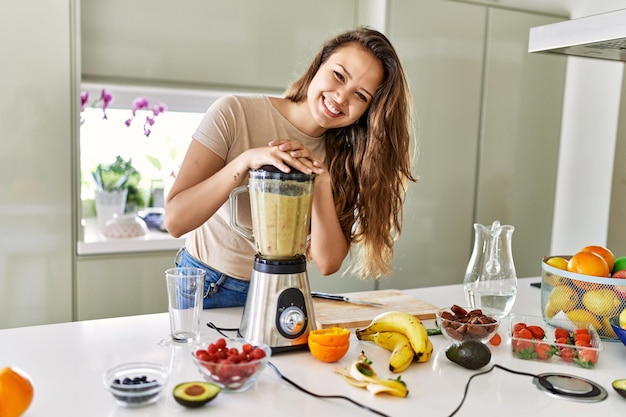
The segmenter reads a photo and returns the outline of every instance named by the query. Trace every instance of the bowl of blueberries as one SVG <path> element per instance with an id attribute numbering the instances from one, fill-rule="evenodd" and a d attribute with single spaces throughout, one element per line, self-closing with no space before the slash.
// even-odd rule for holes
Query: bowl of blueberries
<path id="1" fill-rule="evenodd" d="M 127 408 L 139 407 L 155 403 L 160 397 L 164 387 L 167 383 L 169 376 L 168 370 L 163 366 L 155 363 L 141 362 L 136 362 L 117 366 L 105 372 L 103 379 L 104 386 L 113 396 L 119 405 Z"/>

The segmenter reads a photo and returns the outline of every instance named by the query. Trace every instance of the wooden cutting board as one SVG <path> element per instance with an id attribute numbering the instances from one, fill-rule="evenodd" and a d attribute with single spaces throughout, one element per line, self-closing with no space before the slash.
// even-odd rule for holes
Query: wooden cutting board
<path id="1" fill-rule="evenodd" d="M 412 314 L 421 320 L 434 319 L 437 307 L 399 290 L 385 290 L 345 293 L 341 294 L 355 300 L 371 301 L 383 304 L 382 306 L 359 305 L 341 301 L 313 298 L 315 321 L 318 329 L 336 326 L 350 328 L 366 327 L 376 315 L 386 311 L 402 311 Z"/>

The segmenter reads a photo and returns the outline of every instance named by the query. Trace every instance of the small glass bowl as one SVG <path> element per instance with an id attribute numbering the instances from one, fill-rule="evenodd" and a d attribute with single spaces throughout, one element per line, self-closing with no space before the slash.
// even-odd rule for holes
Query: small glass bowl
<path id="1" fill-rule="evenodd" d="M 242 338 L 225 338 L 227 345 L 227 349 L 236 349 L 242 353 L 244 345 L 248 344 L 254 347 L 262 350 L 265 354 L 263 358 L 235 363 L 231 361 L 226 362 L 218 360 L 203 360 L 198 357 L 198 352 L 207 350 L 211 344 L 216 343 L 219 338 L 212 338 L 210 339 L 203 339 L 197 344 L 192 352 L 192 358 L 203 378 L 208 381 L 216 384 L 221 387 L 223 392 L 243 392 L 251 387 L 265 367 L 271 355 L 271 350 L 269 346 L 265 344 L 254 343 Z"/>
<path id="2" fill-rule="evenodd" d="M 131 408 L 145 406 L 156 402 L 159 398 L 165 385 L 166 385 L 170 374 L 166 368 L 156 363 L 140 362 L 134 362 L 117 366 L 105 372 L 103 379 L 104 386 L 114 397 L 120 406 Z"/>
<path id="3" fill-rule="evenodd" d="M 469 307 L 464 307 L 452 306 L 454 307 L 442 308 L 436 311 L 436 321 L 444 336 L 451 341 L 456 342 L 461 342 L 467 340 L 477 340 L 486 343 L 495 335 L 498 330 L 500 322 L 499 318 L 496 314 L 485 309 L 473 309 Z M 462 311 L 468 312 L 466 314 L 458 313 Z"/>

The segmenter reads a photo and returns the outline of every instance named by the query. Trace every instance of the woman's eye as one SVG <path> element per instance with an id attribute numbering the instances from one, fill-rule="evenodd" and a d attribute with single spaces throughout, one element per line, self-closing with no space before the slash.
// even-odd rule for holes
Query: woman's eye
<path id="1" fill-rule="evenodd" d="M 337 79 L 343 82 L 345 79 L 343 75 L 343 74 L 340 73 L 336 71 L 334 71 L 334 74 Z"/>
<path id="2" fill-rule="evenodd" d="M 365 102 L 367 102 L 367 97 L 363 94 L 359 92 L 356 93 L 356 94 L 359 98 L 360 99 Z"/>

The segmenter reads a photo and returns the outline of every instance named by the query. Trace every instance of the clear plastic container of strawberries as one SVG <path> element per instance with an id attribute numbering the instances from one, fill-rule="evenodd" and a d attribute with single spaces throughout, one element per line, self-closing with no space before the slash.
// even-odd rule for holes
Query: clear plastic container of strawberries
<path id="1" fill-rule="evenodd" d="M 511 314 L 509 318 L 509 335 L 511 339 L 511 349 L 513 357 L 524 360 L 559 362 L 589 369 L 594 368 L 598 361 L 600 352 L 602 348 L 602 343 L 597 331 L 590 323 L 574 322 L 566 318 L 553 317 L 548 323 L 541 317 L 528 316 Z"/>

